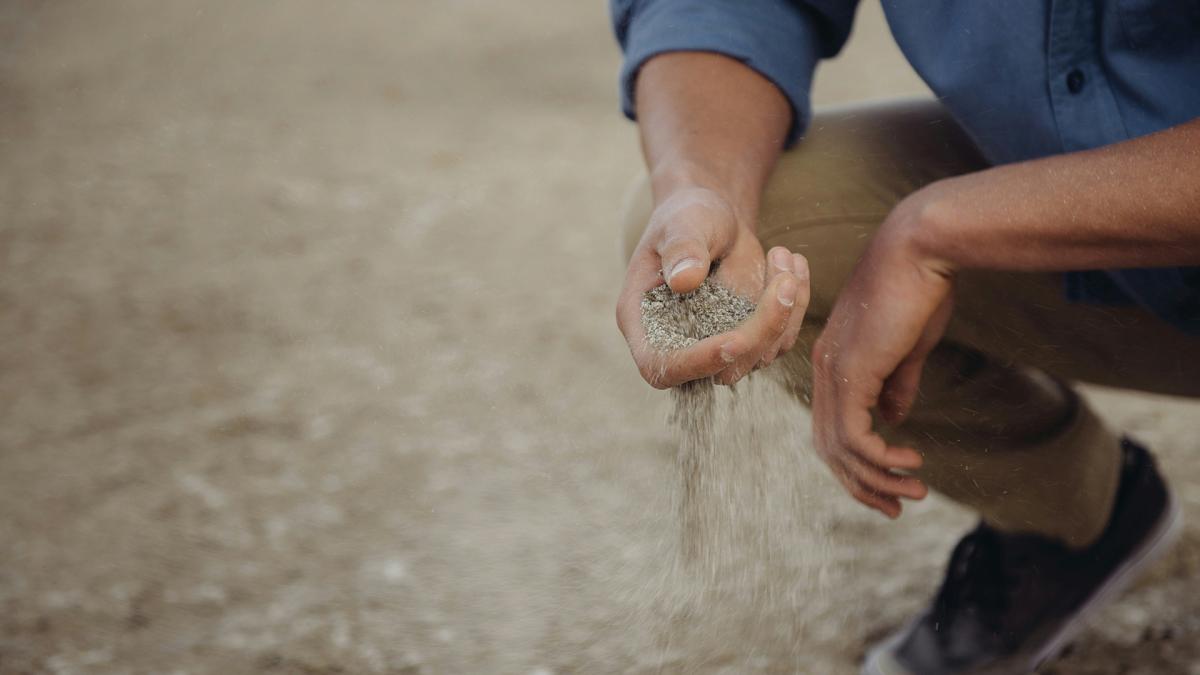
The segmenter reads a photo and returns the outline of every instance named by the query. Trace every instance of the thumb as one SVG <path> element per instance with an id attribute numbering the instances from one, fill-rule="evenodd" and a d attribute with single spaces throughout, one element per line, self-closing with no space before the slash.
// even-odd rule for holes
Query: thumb
<path id="1" fill-rule="evenodd" d="M 707 277 L 714 255 L 721 252 L 728 244 L 735 227 L 734 215 L 727 202 L 711 191 L 697 188 L 678 192 L 669 197 L 657 208 L 652 218 L 652 226 L 656 220 L 661 227 L 655 249 L 661 261 L 663 278 L 675 293 L 686 293 L 695 290 Z"/>
<path id="2" fill-rule="evenodd" d="M 663 277 L 673 292 L 680 293 L 691 292 L 701 285 L 708 275 L 711 264 L 711 257 L 708 242 L 698 233 L 693 232 L 669 237 L 664 240 L 657 249 L 661 259 Z"/>

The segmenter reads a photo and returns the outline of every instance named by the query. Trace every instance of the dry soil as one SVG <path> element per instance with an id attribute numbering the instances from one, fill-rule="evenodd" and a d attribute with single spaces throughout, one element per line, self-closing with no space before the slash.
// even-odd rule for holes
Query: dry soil
<path id="1" fill-rule="evenodd" d="M 934 498 L 890 524 L 851 504 L 813 463 L 811 496 L 830 533 L 822 589 L 782 603 L 729 602 L 719 613 L 663 614 L 657 600 L 671 595 L 658 552 L 673 523 L 663 487 L 675 477 L 665 395 L 642 384 L 611 319 L 620 279 L 616 214 L 638 163 L 635 131 L 617 115 L 614 83 L 618 61 L 602 2 L 439 0 L 324 2 L 10 0 L 0 4 L 0 667 L 3 673 L 679 673 L 851 673 L 865 646 L 917 609 L 938 582 L 942 560 L 970 516 Z M 1073 653 L 1051 669 L 1067 673 L 1200 673 L 1200 528 L 1189 524 L 1183 544 L 1076 642 Z M 1157 448 L 1193 523 L 1200 523 L 1200 409 L 1194 403 L 1092 391 L 1103 411 Z M 885 33 L 877 5 L 865 3 L 848 55 L 821 70 L 815 99 L 824 103 L 922 92 Z M 807 419 L 799 412 L 760 425 L 766 442 L 801 443 Z M 806 589 L 808 567 L 795 558 L 770 563 Z M 722 636 L 711 625 L 742 626 Z"/>

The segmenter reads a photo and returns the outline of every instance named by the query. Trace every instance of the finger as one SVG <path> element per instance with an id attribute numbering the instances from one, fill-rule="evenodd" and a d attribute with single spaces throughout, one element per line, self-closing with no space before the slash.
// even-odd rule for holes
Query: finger
<path id="1" fill-rule="evenodd" d="M 849 489 L 852 496 L 861 503 L 882 513 L 890 519 L 897 519 L 902 514 L 902 504 L 897 498 L 879 494 L 868 487 L 859 482 L 854 482 Z"/>
<path id="2" fill-rule="evenodd" d="M 814 370 L 825 387 L 818 393 L 832 403 L 831 418 L 837 422 L 830 428 L 836 433 L 832 441 L 841 448 L 885 469 L 918 469 L 923 461 L 920 454 L 909 448 L 889 447 L 885 440 L 873 430 L 873 421 L 870 411 L 877 403 L 879 385 L 871 386 L 862 383 L 875 381 L 861 375 L 846 375 L 835 367 L 822 366 Z"/>
<path id="3" fill-rule="evenodd" d="M 915 471 L 923 466 L 923 455 L 915 449 L 904 447 L 899 447 L 889 446 L 887 449 L 887 461 L 884 466 L 893 469 L 908 471 Z"/>
<path id="4" fill-rule="evenodd" d="M 810 274 L 807 259 L 799 254 L 791 254 L 793 261 L 793 274 L 797 280 L 797 289 L 795 302 L 787 329 L 781 339 L 778 354 L 786 353 L 793 348 L 800 333 L 810 300 L 811 295 Z"/>
<path id="5" fill-rule="evenodd" d="M 833 440 L 840 448 L 856 455 L 866 461 L 887 469 L 901 469 L 912 470 L 920 467 L 922 460 L 920 454 L 911 449 L 905 448 L 889 447 L 883 437 L 873 431 L 871 415 L 867 409 L 856 405 L 843 403 L 838 426 L 835 427 L 836 436 Z"/>
<path id="6" fill-rule="evenodd" d="M 924 499 L 928 493 L 928 489 L 922 481 L 915 477 L 898 474 L 892 471 L 883 469 L 878 466 L 867 462 L 853 455 L 849 455 L 843 458 L 847 468 L 859 482 L 869 489 L 883 496 L 919 500 Z"/>
<path id="7" fill-rule="evenodd" d="M 787 326 L 794 303 L 796 281 L 788 271 L 776 275 L 764 290 L 754 314 L 738 330 L 746 339 L 749 346 L 745 354 L 716 378 L 719 383 L 729 385 L 734 384 L 760 364 L 764 354 L 775 347 Z"/>
<path id="8" fill-rule="evenodd" d="M 667 352 L 657 351 L 647 346 L 644 351 L 633 354 L 643 378 L 654 387 L 664 389 L 676 386 L 694 380 L 715 376 L 729 368 L 747 349 L 747 344 L 736 335 L 725 334 L 708 338 L 686 348 Z"/>
<path id="9" fill-rule="evenodd" d="M 685 293 L 696 290 L 708 275 L 716 246 L 714 229 L 709 221 L 700 218 L 695 222 L 688 218 L 686 211 L 668 212 L 666 217 L 672 219 L 663 229 L 663 235 L 654 249 L 659 257 L 662 277 L 675 293 Z"/>
<path id="10" fill-rule="evenodd" d="M 846 491 L 852 498 L 868 507 L 876 510 L 893 519 L 897 518 L 902 510 L 902 505 L 897 498 L 881 494 L 866 486 L 853 475 L 844 465 L 831 466 L 835 475 Z"/>
<path id="11" fill-rule="evenodd" d="M 662 270 L 663 278 L 675 293 L 691 292 L 701 285 L 708 275 L 711 262 L 711 258 L 707 241 L 690 232 L 666 239 L 661 243 L 658 250 L 662 261 Z"/>
<path id="12" fill-rule="evenodd" d="M 827 368 L 819 366 L 814 369 L 812 412 L 813 433 L 816 447 L 848 494 L 859 502 L 884 514 L 890 518 L 898 517 L 901 509 L 898 499 L 877 494 L 866 488 L 852 473 L 841 458 L 847 454 L 844 448 L 839 445 L 836 421 L 831 415 L 833 395 L 830 390 L 830 375 Z M 820 354 L 823 345 L 814 345 L 814 359 Z"/>
<path id="13" fill-rule="evenodd" d="M 718 376 L 717 381 L 723 384 L 733 384 L 752 369 L 759 361 L 764 353 L 776 343 L 786 328 L 795 303 L 796 281 L 791 272 L 783 272 L 776 275 L 767 286 L 758 303 L 755 311 L 749 319 L 731 333 L 737 335 L 746 348 L 730 366 Z"/>
<path id="14" fill-rule="evenodd" d="M 765 280 L 768 282 L 780 273 L 786 272 L 790 273 L 793 272 L 793 260 L 789 251 L 786 247 L 778 246 L 769 250 L 766 256 L 768 267 Z"/>
<path id="15" fill-rule="evenodd" d="M 809 263 L 806 257 L 798 253 L 793 253 L 793 272 L 800 283 L 797 295 L 797 304 L 802 305 L 807 308 L 811 298 L 811 275 Z"/>
<path id="16" fill-rule="evenodd" d="M 711 262 L 727 247 L 736 219 L 727 203 L 705 190 L 691 190 L 682 192 L 668 199 L 658 206 L 652 216 L 648 230 L 661 232 L 653 249 L 660 259 L 660 267 L 663 278 L 675 293 L 690 292 L 700 285 L 708 275 Z"/>
<path id="17" fill-rule="evenodd" d="M 777 275 L 785 273 L 794 273 L 794 261 L 790 252 L 786 247 L 778 246 L 767 252 L 766 259 L 766 267 L 765 282 L 770 283 Z M 792 318 L 789 318 L 787 327 L 769 348 L 765 350 L 754 368 L 764 367 L 770 364 L 780 352 L 787 337 L 788 330 L 794 322 Z"/>

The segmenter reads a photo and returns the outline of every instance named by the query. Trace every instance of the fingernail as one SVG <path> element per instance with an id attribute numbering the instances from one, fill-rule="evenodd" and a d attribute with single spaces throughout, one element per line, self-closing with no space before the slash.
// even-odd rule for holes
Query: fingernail
<path id="1" fill-rule="evenodd" d="M 735 362 L 738 356 L 736 352 L 736 345 L 734 342 L 730 342 L 723 345 L 720 350 L 721 357 L 724 362 L 729 363 Z"/>
<path id="2" fill-rule="evenodd" d="M 785 279 L 780 285 L 777 294 L 777 298 L 781 305 L 790 307 L 794 304 L 795 298 L 796 286 L 794 281 L 790 279 Z"/>
<path id="3" fill-rule="evenodd" d="M 803 262 L 799 254 L 793 254 L 793 272 L 798 279 L 803 279 L 808 277 L 810 273 L 808 265 Z"/>
<path id="4" fill-rule="evenodd" d="M 782 271 L 792 271 L 792 264 L 791 255 L 782 249 L 776 249 L 772 254 L 772 264 L 778 269 Z"/>
<path id="5" fill-rule="evenodd" d="M 694 268 L 701 267 L 702 263 L 698 259 L 692 258 L 685 258 L 675 264 L 667 274 L 667 280 L 669 283 L 671 279 L 678 274 L 689 269 Z"/>

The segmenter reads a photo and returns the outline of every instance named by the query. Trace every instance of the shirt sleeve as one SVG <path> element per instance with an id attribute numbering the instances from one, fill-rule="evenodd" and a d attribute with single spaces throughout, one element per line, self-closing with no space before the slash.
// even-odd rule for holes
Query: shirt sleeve
<path id="1" fill-rule="evenodd" d="M 857 0 L 663 0 L 610 0 L 613 27 L 624 54 L 624 61 L 620 76 L 621 104 L 625 116 L 635 120 L 634 94 L 637 75 L 642 65 L 657 54 L 679 51 L 702 51 L 719 53 L 742 62 L 775 84 L 789 101 L 792 111 L 792 123 L 785 143 L 790 146 L 805 130 L 811 115 L 809 92 L 817 60 L 837 54 L 848 36 Z"/>

